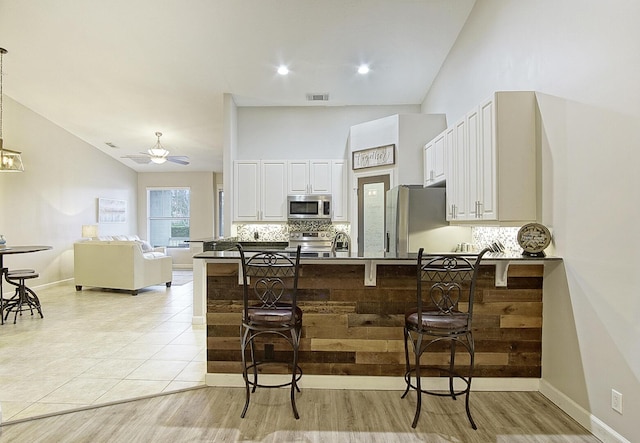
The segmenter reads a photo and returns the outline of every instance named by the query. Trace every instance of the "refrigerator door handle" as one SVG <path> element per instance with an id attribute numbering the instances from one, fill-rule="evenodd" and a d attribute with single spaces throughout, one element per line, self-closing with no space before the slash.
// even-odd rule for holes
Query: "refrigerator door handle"
<path id="1" fill-rule="evenodd" d="M 390 242 L 389 232 L 386 232 L 386 245 L 385 249 L 387 253 L 389 252 Z"/>

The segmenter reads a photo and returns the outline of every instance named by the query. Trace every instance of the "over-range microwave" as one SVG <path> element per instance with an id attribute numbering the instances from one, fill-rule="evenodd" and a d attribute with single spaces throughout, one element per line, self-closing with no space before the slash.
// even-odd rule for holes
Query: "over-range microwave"
<path id="1" fill-rule="evenodd" d="M 289 195 L 287 198 L 287 218 L 293 220 L 331 220 L 332 209 L 331 206 L 331 195 L 327 194 L 304 194 L 300 195 Z"/>

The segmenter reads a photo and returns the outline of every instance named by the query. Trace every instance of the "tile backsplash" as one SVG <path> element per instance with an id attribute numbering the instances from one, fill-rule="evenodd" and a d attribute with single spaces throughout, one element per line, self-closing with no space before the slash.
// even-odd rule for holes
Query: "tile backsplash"
<path id="1" fill-rule="evenodd" d="M 498 240 L 504 245 L 507 251 L 516 252 L 521 252 L 522 250 L 517 241 L 517 234 L 519 230 L 519 227 L 472 227 L 472 242 L 475 249 L 480 250 Z"/>
<path id="2" fill-rule="evenodd" d="M 327 231 L 332 233 L 341 232 L 349 233 L 350 228 L 350 224 L 333 224 L 329 222 L 319 221 L 297 221 L 284 224 L 236 224 L 238 241 L 256 241 L 256 232 L 258 241 L 280 241 L 285 242 L 289 241 L 289 233 L 292 231 Z"/>
<path id="3" fill-rule="evenodd" d="M 270 241 L 285 242 L 289 241 L 289 233 L 292 231 L 309 231 L 311 230 L 328 231 L 332 233 L 341 232 L 350 233 L 350 223 L 338 224 L 334 224 L 322 221 L 298 221 L 294 222 L 277 224 L 237 224 L 237 241 L 256 241 L 256 232 L 258 241 Z M 521 249 L 517 242 L 517 237 L 518 227 L 472 227 L 472 242 L 474 249 L 479 250 L 492 243 L 498 240 L 504 245 L 507 251 L 520 252 Z"/>

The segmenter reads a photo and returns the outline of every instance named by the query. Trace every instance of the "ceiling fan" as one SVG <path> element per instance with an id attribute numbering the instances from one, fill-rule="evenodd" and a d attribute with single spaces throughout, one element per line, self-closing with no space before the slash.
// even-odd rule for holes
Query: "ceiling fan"
<path id="1" fill-rule="evenodd" d="M 188 156 L 170 156 L 168 151 L 160 143 L 161 132 L 156 132 L 157 141 L 156 144 L 145 153 L 134 155 L 128 155 L 120 157 L 122 158 L 128 158 L 139 164 L 147 164 L 151 162 L 158 164 L 164 163 L 167 161 L 182 165 L 186 165 L 190 164 Z"/>

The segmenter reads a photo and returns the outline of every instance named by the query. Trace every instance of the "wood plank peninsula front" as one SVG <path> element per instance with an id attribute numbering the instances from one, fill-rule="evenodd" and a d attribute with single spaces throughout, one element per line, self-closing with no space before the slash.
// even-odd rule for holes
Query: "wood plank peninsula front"
<path id="1" fill-rule="evenodd" d="M 403 257 L 363 258 L 328 253 L 329 257 L 301 258 L 298 303 L 304 314 L 299 360 L 304 375 L 357 376 L 388 376 L 401 378 L 405 373 L 403 331 L 405 310 L 415 305 L 416 263 L 412 255 Z M 476 353 L 475 377 L 541 378 L 543 278 L 545 263 L 559 258 L 525 259 L 519 256 L 508 257 L 502 256 L 483 259 L 478 278 L 473 324 Z M 200 253 L 194 257 L 194 314 L 196 316 L 198 292 L 203 291 L 206 297 L 207 361 L 207 384 L 217 384 L 227 374 L 234 374 L 240 386 L 242 382 L 239 330 L 242 307 L 242 288 L 240 282 L 238 252 L 212 252 Z M 435 349 L 429 359 L 444 368 L 449 360 L 448 351 Z M 274 343 L 274 352 L 288 352 Z M 436 370 L 424 375 L 436 377 L 441 374 Z"/>

